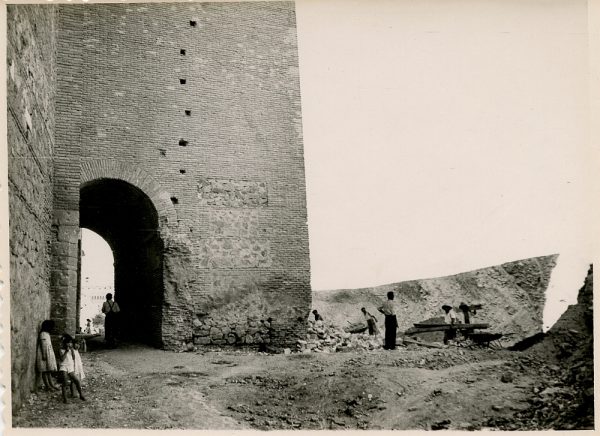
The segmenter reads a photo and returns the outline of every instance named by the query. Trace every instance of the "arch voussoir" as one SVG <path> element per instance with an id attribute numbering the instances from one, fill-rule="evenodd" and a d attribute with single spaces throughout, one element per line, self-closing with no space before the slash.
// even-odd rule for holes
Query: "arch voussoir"
<path id="1" fill-rule="evenodd" d="M 127 162 L 121 162 L 113 160 L 90 160 L 82 163 L 80 180 L 81 186 L 96 179 L 114 179 L 124 181 L 136 187 L 146 194 L 156 208 L 159 218 L 160 223 L 169 227 L 177 226 L 177 213 L 170 199 L 170 194 L 163 189 L 161 185 L 157 182 L 139 166 L 135 166 Z"/>

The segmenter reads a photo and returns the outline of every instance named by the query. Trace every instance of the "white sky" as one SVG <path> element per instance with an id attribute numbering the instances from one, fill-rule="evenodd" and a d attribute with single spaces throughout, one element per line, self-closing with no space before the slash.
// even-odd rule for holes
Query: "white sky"
<path id="1" fill-rule="evenodd" d="M 81 274 L 82 288 L 86 286 L 103 287 L 114 286 L 114 264 L 113 255 L 109 245 L 103 238 L 94 232 L 86 228 L 82 228 L 82 257 Z"/>
<path id="2" fill-rule="evenodd" d="M 586 3 L 580 0 L 506 0 L 334 1 L 300 0 L 296 3 L 300 64 L 312 282 L 313 290 L 364 287 L 407 280 L 449 275 L 533 256 L 561 253 L 548 296 L 555 302 L 573 303 L 593 254 L 592 222 L 600 217 L 588 207 L 590 198 L 600 198 L 591 187 L 593 171 L 588 143 L 588 61 Z"/>
<path id="3" fill-rule="evenodd" d="M 297 5 L 312 278 L 313 289 L 352 288 L 412 279 L 447 275 L 527 257 L 557 253 L 584 258 L 583 273 L 576 275 L 577 290 L 585 275 L 586 265 L 591 261 L 590 212 L 584 209 L 591 198 L 589 178 L 592 174 L 588 146 L 588 68 L 586 3 L 582 1 L 450 1 L 300 1 Z"/>

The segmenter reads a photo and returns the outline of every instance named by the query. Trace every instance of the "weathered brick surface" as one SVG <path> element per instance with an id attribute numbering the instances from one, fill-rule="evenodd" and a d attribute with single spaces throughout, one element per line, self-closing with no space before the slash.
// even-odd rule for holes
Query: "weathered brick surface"
<path id="1" fill-rule="evenodd" d="M 78 211 L 80 186 L 105 178 L 120 179 L 140 189 L 150 199 L 158 215 L 160 237 L 164 245 L 163 271 L 164 303 L 161 325 L 163 343 L 170 348 L 194 340 L 198 343 L 256 343 L 268 333 L 254 332 L 254 324 L 270 318 L 268 336 L 281 343 L 292 342 L 302 329 L 310 306 L 308 243 L 295 17 L 293 3 L 284 2 L 60 5 L 58 75 L 54 208 L 62 214 Z M 69 274 L 78 260 L 69 256 L 67 267 L 54 277 L 53 294 L 67 305 L 76 298 L 76 277 Z M 55 214 L 57 230 L 56 258 L 70 252 L 77 239 Z M 113 241 L 115 251 L 128 250 L 124 243 Z M 73 317 L 67 313 L 64 326 L 69 327 Z M 228 295 L 237 296 L 234 302 L 223 298 Z M 121 291 L 116 280 L 117 299 Z"/>
<path id="2" fill-rule="evenodd" d="M 231 180 L 205 179 L 199 181 L 198 186 L 200 204 L 210 206 L 241 207 L 255 207 L 266 206 L 268 202 L 266 183 L 262 182 Z"/>
<path id="3" fill-rule="evenodd" d="M 15 411 L 33 383 L 35 342 L 40 321 L 50 316 L 57 321 L 57 331 L 74 331 L 77 317 L 77 272 L 81 189 L 105 179 L 119 180 L 136 188 L 147 197 L 156 216 L 158 237 L 143 253 L 142 286 L 155 279 L 164 294 L 145 302 L 151 312 L 149 335 L 158 336 L 168 348 L 186 343 L 211 344 L 293 343 L 302 330 L 310 305 L 308 246 L 295 17 L 293 3 L 283 2 L 210 4 L 16 5 L 8 7 L 8 116 L 10 206 L 12 382 Z M 129 249 L 152 235 L 145 228 L 125 239 L 122 229 L 107 236 L 115 251 L 117 292 L 126 293 L 132 279 L 123 277 L 139 254 Z M 89 215 L 85 224 L 106 230 L 106 223 L 94 223 Z M 154 307 L 162 301 L 162 314 Z"/>
<path id="4" fill-rule="evenodd" d="M 13 410 L 18 410 L 24 398 L 35 385 L 35 356 L 37 335 L 41 321 L 49 317 L 51 300 L 49 286 L 51 273 L 49 248 L 52 238 L 52 198 L 54 139 L 55 68 L 57 8 L 53 6 L 41 8 L 30 5 L 8 5 L 7 10 L 7 62 L 8 156 L 9 203 L 11 318 L 11 374 Z"/>

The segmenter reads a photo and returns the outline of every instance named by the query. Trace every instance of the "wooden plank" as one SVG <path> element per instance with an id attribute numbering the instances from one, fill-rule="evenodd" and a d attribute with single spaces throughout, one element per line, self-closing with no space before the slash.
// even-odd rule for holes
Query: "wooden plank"
<path id="1" fill-rule="evenodd" d="M 418 329 L 413 327 L 405 331 L 405 334 L 410 335 L 421 333 L 431 332 L 435 332 L 448 330 L 451 328 L 447 327 L 447 328 L 443 327 L 423 328 L 418 328 Z"/>
<path id="2" fill-rule="evenodd" d="M 446 324 L 442 326 L 422 328 L 418 328 L 414 327 L 407 330 L 405 334 L 414 334 L 439 331 L 454 330 L 465 331 L 477 329 L 485 329 L 489 327 L 489 324 L 456 324 L 452 325 Z"/>
<path id="3" fill-rule="evenodd" d="M 421 323 L 414 323 L 415 328 L 424 328 L 441 327 L 445 327 L 450 326 L 450 324 L 444 323 L 429 324 Z M 457 326 L 471 328 L 488 328 L 490 324 L 484 323 L 474 323 L 470 324 L 454 324 L 454 326 Z"/>
<path id="4" fill-rule="evenodd" d="M 437 327 L 449 325 L 446 323 L 430 323 L 432 324 L 424 323 L 413 323 L 414 327 L 420 328 L 423 327 Z"/>

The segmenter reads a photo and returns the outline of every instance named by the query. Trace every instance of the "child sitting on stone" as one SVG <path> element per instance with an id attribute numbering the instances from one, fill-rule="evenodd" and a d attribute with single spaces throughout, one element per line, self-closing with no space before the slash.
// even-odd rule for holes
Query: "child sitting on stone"
<path id="1" fill-rule="evenodd" d="M 61 348 L 59 352 L 59 375 L 61 383 L 63 403 L 67 403 L 67 399 L 66 395 L 67 385 L 70 385 L 71 395 L 74 396 L 73 384 L 76 387 L 79 394 L 79 398 L 84 401 L 86 400 L 82 393 L 80 376 L 84 377 L 79 351 L 75 348 L 73 339 L 70 335 L 65 333 L 62 337 L 62 341 Z"/>

